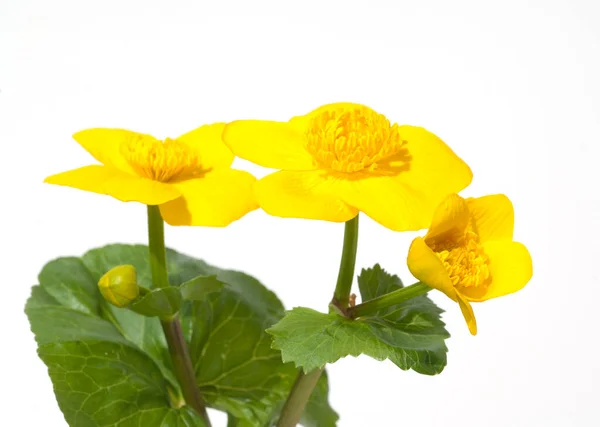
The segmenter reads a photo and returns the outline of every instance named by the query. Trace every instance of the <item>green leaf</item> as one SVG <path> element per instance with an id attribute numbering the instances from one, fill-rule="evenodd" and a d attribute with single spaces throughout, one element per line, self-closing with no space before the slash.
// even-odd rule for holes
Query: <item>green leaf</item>
<path id="1" fill-rule="evenodd" d="M 306 427 L 335 427 L 339 417 L 336 412 L 332 409 L 328 402 L 328 385 L 327 372 L 324 371 L 308 401 L 305 411 L 300 420 L 301 424 Z M 228 423 L 228 427 L 252 427 L 258 425 L 247 419 L 240 419 L 230 414 Z M 285 400 L 281 400 L 277 406 L 273 414 L 279 414 Z M 261 423 L 260 425 L 273 425 L 277 418 L 277 415 L 274 415 L 268 424 Z"/>
<path id="2" fill-rule="evenodd" d="M 181 294 L 184 300 L 195 301 L 205 301 L 208 295 L 215 292 L 219 292 L 224 288 L 224 284 L 218 280 L 216 276 L 212 274 L 212 276 L 197 277 L 182 284 L 180 287 Z"/>
<path id="3" fill-rule="evenodd" d="M 152 317 L 157 316 L 163 318 L 168 318 L 174 316 L 180 309 L 182 301 L 182 296 L 178 287 L 170 287 L 168 288 L 152 290 L 142 297 L 138 299 L 128 307 L 135 312 L 145 316 Z"/>
<path id="4" fill-rule="evenodd" d="M 358 278 L 358 284 L 362 301 L 367 301 L 388 293 L 403 287 L 403 284 L 399 277 L 395 275 L 391 276 L 377 263 L 373 268 L 367 269 L 363 269 Z"/>
<path id="5" fill-rule="evenodd" d="M 106 303 L 100 295 L 97 283 L 102 274 L 114 266 L 126 263 L 134 264 L 141 273 L 142 282 L 150 283 L 146 262 L 147 248 L 140 246 L 121 246 L 115 245 L 89 252 L 82 258 L 61 258 L 46 265 L 39 276 L 40 284 L 32 289 L 32 295 L 27 304 L 26 311 L 39 346 L 38 353 L 48 367 L 59 405 L 70 426 L 133 426 L 146 425 L 169 426 L 204 426 L 203 420 L 187 408 L 172 408 L 169 402 L 168 386 L 177 388 L 159 319 L 150 319 L 125 309 L 119 309 Z"/>
<path id="6" fill-rule="evenodd" d="M 203 421 L 188 407 L 177 409 L 170 407 L 167 398 L 166 382 L 158 368 L 147 355 L 128 345 L 105 341 L 86 340 L 80 341 L 56 342 L 40 346 L 38 350 L 39 356 L 46 364 L 53 382 L 58 402 L 69 425 L 80 427 L 113 426 L 117 427 L 136 426 L 179 426 L 184 427 L 204 426 Z"/>
<path id="7" fill-rule="evenodd" d="M 422 374 L 433 375 L 441 372 L 446 364 L 447 348 L 444 341 L 449 336 L 440 317 L 442 311 L 430 299 L 423 295 L 392 307 L 381 310 L 375 314 L 352 320 L 335 313 L 325 314 L 306 308 L 298 307 L 288 312 L 282 320 L 266 331 L 273 336 L 273 347 L 281 350 L 283 362 L 292 362 L 306 372 L 334 362 L 343 357 L 365 354 L 379 360 L 389 359 L 403 370 L 412 369 Z M 385 272 L 377 265 L 371 269 L 363 270 L 358 280 L 363 301 L 374 298 L 402 287 L 400 279 Z"/>
<path id="8" fill-rule="evenodd" d="M 255 279 L 243 273 L 215 269 L 212 278 L 199 278 L 182 285 L 187 289 L 182 292 L 187 299 L 198 300 L 194 305 L 194 316 L 197 322 L 191 341 L 192 358 L 195 362 L 197 380 L 203 395 L 214 406 L 232 414 L 231 426 L 268 426 L 277 416 L 296 378 L 297 370 L 290 364 L 282 364 L 280 352 L 271 349 L 271 339 L 265 332 L 266 328 L 278 321 L 284 314 L 284 308 L 276 297 Z M 338 416 L 327 403 L 328 380 L 324 376 L 315 395 L 317 401 L 311 400 L 302 420 L 305 426 L 334 427 Z"/>
<path id="9" fill-rule="evenodd" d="M 25 310 L 38 343 L 38 353 L 48 367 L 59 405 L 69 425 L 78 427 L 203 426 L 201 419 L 186 407 L 170 407 L 170 389 L 179 393 L 159 319 L 112 306 L 102 299 L 97 287 L 98 280 L 106 271 L 118 265 L 131 264 L 136 268 L 139 284 L 151 289 L 151 273 L 148 266 L 147 246 L 111 245 L 87 252 L 82 258 L 61 258 L 46 265 L 40 274 L 40 285 L 33 288 Z M 296 370 L 291 364 L 282 364 L 280 353 L 270 348 L 264 329 L 279 320 L 285 311 L 278 299 L 255 279 L 242 273 L 215 268 L 199 260 L 168 250 L 167 259 L 170 281 L 175 287 L 148 294 L 153 296 L 141 306 L 168 311 L 176 306 L 166 293 L 176 292 L 195 302 L 183 301 L 180 312 L 182 325 L 193 354 L 199 386 L 210 406 L 227 411 L 239 419 L 239 426 L 265 427 L 275 418 L 295 378 Z M 315 393 L 319 401 L 311 401 L 304 417 L 307 426 L 334 426 L 337 416 L 327 403 L 327 383 L 325 378 Z"/>

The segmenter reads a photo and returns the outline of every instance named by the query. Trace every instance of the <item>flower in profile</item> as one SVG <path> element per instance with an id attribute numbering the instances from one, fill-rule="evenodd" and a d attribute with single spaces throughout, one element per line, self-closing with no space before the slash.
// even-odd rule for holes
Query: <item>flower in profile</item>
<path id="1" fill-rule="evenodd" d="M 337 103 L 323 106 L 304 116 L 295 117 L 287 122 L 245 120 L 228 123 L 223 134 L 223 139 L 235 155 L 265 167 L 281 169 L 256 182 L 255 191 L 259 205 L 268 213 L 276 216 L 326 220 L 340 222 L 350 220 L 361 211 L 386 227 L 397 231 L 422 229 L 427 226 L 437 204 L 448 194 L 462 190 L 471 182 L 472 174 L 468 166 L 439 138 L 423 128 L 393 124 L 384 116 L 363 105 L 348 103 Z"/>
<path id="2" fill-rule="evenodd" d="M 532 262 L 529 252 L 523 244 L 513 241 L 514 215 L 512 203 L 505 195 L 490 195 L 482 197 L 465 199 L 455 194 L 447 196 L 436 210 L 430 228 L 425 236 L 416 238 L 411 245 L 408 256 L 408 268 L 418 280 L 442 292 L 459 304 L 470 331 L 474 336 L 477 332 L 476 320 L 470 302 L 479 302 L 506 295 L 522 289 L 532 277 Z"/>
<path id="3" fill-rule="evenodd" d="M 255 179 L 250 173 L 229 168 L 235 158 L 220 138 L 225 124 L 219 123 L 200 127 L 175 139 L 158 140 L 151 136 L 126 130 L 101 128 L 85 130 L 75 134 L 73 138 L 101 164 L 90 165 L 48 177 L 45 182 L 112 196 L 120 201 L 135 201 L 148 205 L 159 205 L 161 214 L 166 222 L 173 225 L 226 226 L 257 207 L 252 189 Z"/>

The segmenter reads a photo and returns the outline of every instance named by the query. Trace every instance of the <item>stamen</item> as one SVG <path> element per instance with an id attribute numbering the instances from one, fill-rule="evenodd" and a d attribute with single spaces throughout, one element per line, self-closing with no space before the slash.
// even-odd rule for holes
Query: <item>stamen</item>
<path id="1" fill-rule="evenodd" d="M 432 245 L 432 248 L 442 262 L 449 274 L 453 285 L 461 287 L 474 287 L 487 286 L 491 281 L 491 277 L 489 267 L 489 258 L 485 253 L 477 235 L 471 231 L 467 231 L 465 235 L 457 241 L 438 242 Z"/>
<path id="2" fill-rule="evenodd" d="M 144 135 L 138 135 L 129 141 L 125 141 L 121 146 L 121 153 L 136 172 L 140 175 L 153 180 L 163 182 L 169 182 L 181 179 L 185 179 L 200 175 L 206 171 L 202 169 L 199 153 L 187 145 L 177 140 L 167 139 L 163 142 L 152 137 Z"/>
<path id="3" fill-rule="evenodd" d="M 323 168 L 341 172 L 350 173 L 365 170 L 373 171 L 388 165 L 394 159 L 394 167 L 409 161 L 408 151 L 405 146 L 408 142 L 401 139 L 397 124 L 391 125 L 388 119 L 384 116 L 367 107 L 356 104 L 336 105 L 312 118 L 306 134 L 307 140 L 307 149 L 313 157 L 316 164 Z"/>

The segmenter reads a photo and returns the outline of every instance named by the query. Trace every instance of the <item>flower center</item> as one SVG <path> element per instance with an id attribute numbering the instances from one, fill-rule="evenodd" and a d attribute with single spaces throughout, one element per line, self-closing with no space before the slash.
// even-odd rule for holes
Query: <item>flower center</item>
<path id="1" fill-rule="evenodd" d="M 486 286 L 491 282 L 491 278 L 489 266 L 489 258 L 485 253 L 477 235 L 472 232 L 468 231 L 459 241 L 448 244 L 435 245 L 434 251 L 442 262 L 448 272 L 452 282 L 455 287 L 473 287 Z"/>
<path id="2" fill-rule="evenodd" d="M 190 178 L 206 172 L 202 169 L 199 154 L 189 146 L 177 140 L 167 139 L 163 142 L 150 136 L 139 135 L 122 143 L 120 149 L 122 154 L 134 170 L 141 176 L 157 181 L 166 182 Z"/>
<path id="3" fill-rule="evenodd" d="M 392 125 L 386 117 L 365 106 L 355 104 L 333 106 L 313 117 L 310 121 L 306 135 L 307 139 L 307 149 L 313 157 L 316 163 L 320 167 L 340 172 L 350 173 L 365 170 L 373 171 L 378 168 L 378 164 L 395 155 L 403 154 L 406 162 L 408 152 L 405 147 L 406 143 L 400 137 L 397 123 Z"/>

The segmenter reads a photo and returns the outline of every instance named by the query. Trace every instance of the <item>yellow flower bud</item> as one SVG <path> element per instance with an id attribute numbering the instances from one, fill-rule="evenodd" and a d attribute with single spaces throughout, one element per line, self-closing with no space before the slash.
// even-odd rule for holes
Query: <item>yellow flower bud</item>
<path id="1" fill-rule="evenodd" d="M 131 303 L 138 297 L 140 291 L 137 282 L 137 275 L 135 267 L 131 265 L 121 265 L 113 268 L 103 275 L 98 283 L 99 289 L 104 298 L 110 303 L 121 308 L 127 307 Z"/>

